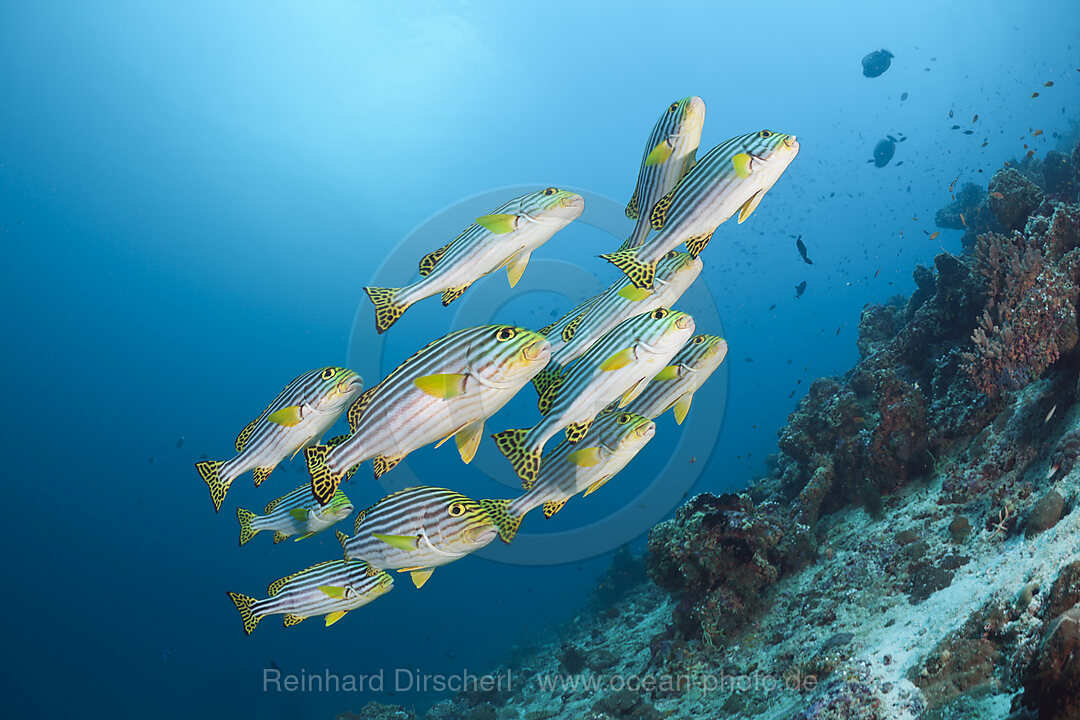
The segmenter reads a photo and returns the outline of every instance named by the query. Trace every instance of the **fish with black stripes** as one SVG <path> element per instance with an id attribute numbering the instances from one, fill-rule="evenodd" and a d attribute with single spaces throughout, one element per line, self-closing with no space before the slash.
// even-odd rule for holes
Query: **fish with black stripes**
<path id="1" fill-rule="evenodd" d="M 498 521 L 506 522 L 509 517 L 505 509 L 510 500 L 473 500 L 457 492 L 445 488 L 418 486 L 395 492 L 383 498 L 357 516 L 351 538 L 338 530 L 338 538 L 342 545 L 346 559 L 361 559 L 380 569 L 409 573 L 415 586 L 419 588 L 425 584 L 436 567 L 450 563 L 486 546 L 499 535 Z"/>
<path id="2" fill-rule="evenodd" d="M 354 506 L 344 492 L 338 489 L 327 505 L 318 504 L 312 497 L 309 482 L 272 501 L 264 509 L 264 516 L 242 508 L 237 508 L 237 516 L 240 526 L 239 544 L 244 545 L 262 531 L 272 531 L 274 544 L 279 543 L 293 536 L 297 541 L 307 539 L 353 514 Z"/>
<path id="3" fill-rule="evenodd" d="M 694 165 L 705 116 L 705 103 L 700 97 L 692 96 L 671 103 L 657 121 L 646 143 L 634 192 L 625 211 L 626 216 L 636 222 L 633 232 L 619 250 L 640 246 L 645 240 L 651 229 L 650 214 L 655 203 L 675 187 Z"/>
<path id="4" fill-rule="evenodd" d="M 681 425 L 690 409 L 694 394 L 723 362 L 728 352 L 728 345 L 724 338 L 712 335 L 700 334 L 693 337 L 651 381 L 639 397 L 624 409 L 654 419 L 673 409 L 676 423 Z"/>
<path id="5" fill-rule="evenodd" d="M 365 287 L 365 291 L 375 307 L 377 333 L 381 334 L 391 327 L 409 307 L 423 299 L 441 293 L 443 307 L 447 306 L 461 295 L 478 279 L 505 266 L 511 288 L 515 286 L 524 272 L 532 252 L 582 214 L 585 200 L 578 194 L 550 187 L 512 199 L 490 213 L 480 217 L 454 240 L 423 257 L 419 264 L 420 280 L 401 288 Z"/>
<path id="6" fill-rule="evenodd" d="M 215 511 L 219 511 L 228 490 L 234 480 L 248 470 L 252 470 L 255 485 L 259 486 L 280 462 L 294 455 L 302 448 L 318 440 L 338 419 L 345 410 L 363 392 L 363 380 L 354 371 L 341 367 L 325 367 L 306 372 L 287 385 L 261 414 L 244 428 L 235 441 L 236 457 L 226 461 L 205 460 L 196 463 L 196 469 L 209 488 Z"/>
<path id="7" fill-rule="evenodd" d="M 269 586 L 267 599 L 258 599 L 235 592 L 226 593 L 242 616 L 245 634 L 250 635 L 264 616 L 282 614 L 284 627 L 290 627 L 314 616 L 325 616 L 325 626 L 333 625 L 350 611 L 372 602 L 393 588 L 393 577 L 361 560 L 336 560 L 321 563 L 278 580 Z"/>
<path id="8" fill-rule="evenodd" d="M 615 399 L 620 398 L 619 407 L 625 406 L 640 394 L 654 375 L 660 371 L 694 333 L 694 321 L 690 315 L 664 307 L 626 319 L 607 333 L 548 386 L 540 400 L 540 409 L 545 416 L 532 428 L 506 430 L 493 435 L 499 449 L 509 460 L 520 478 L 529 483 L 536 481 L 544 446 L 547 440 L 563 429 L 570 443 L 577 443 L 587 432 L 596 415 Z"/>
<path id="9" fill-rule="evenodd" d="M 352 434 L 336 448 L 317 444 L 304 450 L 314 498 L 322 504 L 329 501 L 348 470 L 371 458 L 376 479 L 390 470 L 409 453 L 428 444 L 455 438 L 463 462 L 470 463 L 478 447 L 486 419 L 493 415 L 549 362 L 552 346 L 540 333 L 508 325 L 490 325 L 463 329 L 434 341 L 411 356 L 377 385 L 364 392 L 346 412 Z"/>
<path id="10" fill-rule="evenodd" d="M 584 302 L 555 323 L 539 331 L 552 341 L 552 357 L 550 362 L 533 380 L 534 386 L 541 397 L 547 388 L 564 370 L 567 365 L 582 355 L 600 338 L 619 323 L 632 316 L 648 312 L 659 307 L 671 307 L 683 294 L 701 273 L 703 265 L 701 260 L 683 252 L 672 250 L 658 264 L 653 290 L 638 289 L 627 278 L 621 277 L 603 292 Z"/>
<path id="11" fill-rule="evenodd" d="M 685 243 L 688 253 L 696 257 L 704 250 L 717 227 L 736 213 L 740 224 L 750 216 L 799 152 L 799 143 L 794 135 L 763 130 L 730 139 L 716 146 L 700 159 L 676 187 L 657 201 L 650 214 L 651 227 L 657 232 L 638 247 L 620 250 L 600 256 L 623 271 L 638 288 L 652 289 L 657 262 L 669 251 Z"/>

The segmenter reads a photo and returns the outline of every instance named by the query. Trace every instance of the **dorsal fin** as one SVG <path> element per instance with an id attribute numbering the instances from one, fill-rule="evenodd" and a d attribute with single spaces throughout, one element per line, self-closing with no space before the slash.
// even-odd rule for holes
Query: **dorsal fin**
<path id="1" fill-rule="evenodd" d="M 666 223 L 668 210 L 671 204 L 675 190 L 674 188 L 658 200 L 654 206 L 650 215 L 650 223 L 652 228 L 658 231 L 662 229 Z"/>
<path id="2" fill-rule="evenodd" d="M 562 339 L 567 342 L 571 340 L 586 314 L 586 312 L 582 312 L 569 323 L 563 330 L 561 334 Z"/>
<path id="3" fill-rule="evenodd" d="M 380 386 L 376 385 L 363 392 L 359 398 L 351 405 L 347 412 L 346 416 L 351 432 L 355 432 L 359 425 L 359 421 L 364 411 L 371 401 L 374 396 L 376 389 Z"/>
<path id="4" fill-rule="evenodd" d="M 449 243 L 429 253 L 422 258 L 419 263 L 419 274 L 424 277 L 428 276 L 434 269 L 437 264 L 449 248 L 451 243 Z"/>
<path id="5" fill-rule="evenodd" d="M 638 219 L 639 215 L 639 203 L 637 190 L 636 189 L 625 210 L 625 214 L 627 218 L 634 220 Z"/>

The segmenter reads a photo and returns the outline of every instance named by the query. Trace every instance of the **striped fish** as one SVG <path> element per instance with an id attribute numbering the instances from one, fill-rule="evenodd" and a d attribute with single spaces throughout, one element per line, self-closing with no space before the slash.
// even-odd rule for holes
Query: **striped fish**
<path id="1" fill-rule="evenodd" d="M 355 523 L 355 534 L 351 539 L 339 531 L 338 537 L 342 544 L 346 559 L 361 559 L 378 568 L 409 572 L 416 588 L 422 587 L 436 567 L 450 563 L 489 544 L 499 534 L 499 528 L 487 509 L 494 509 L 500 519 L 508 517 L 503 509 L 510 501 L 473 500 L 449 489 L 422 486 L 409 488 L 390 494 L 359 514 Z"/>
<path id="2" fill-rule="evenodd" d="M 506 267 L 510 286 L 515 286 L 525 269 L 532 252 L 580 215 L 585 207 L 581 195 L 551 187 L 507 201 L 491 214 L 482 216 L 453 241 L 427 255 L 420 261 L 419 272 L 422 278 L 410 285 L 400 288 L 364 287 L 365 292 L 376 307 L 376 331 L 381 334 L 394 324 L 409 307 L 422 299 L 441 293 L 444 307 L 461 296 L 474 281 L 502 267 Z"/>
<path id="3" fill-rule="evenodd" d="M 252 470 L 256 487 L 260 485 L 279 463 L 323 435 L 363 390 L 363 381 L 355 371 L 340 367 L 326 367 L 307 372 L 293 380 L 256 419 L 250 422 L 237 437 L 235 444 L 238 455 L 227 461 L 203 461 L 196 463 L 197 471 L 209 487 L 215 511 L 219 511 L 228 490 L 234 480 L 248 470 Z"/>
<path id="4" fill-rule="evenodd" d="M 236 509 L 240 528 L 239 544 L 244 545 L 260 532 L 266 530 L 272 531 L 275 545 L 294 535 L 298 541 L 310 537 L 349 516 L 354 511 L 354 506 L 345 494 L 339 489 L 327 505 L 320 505 L 311 496 L 310 484 L 306 483 L 289 493 L 270 502 L 264 509 L 265 515 L 259 515 L 243 508 Z"/>
<path id="5" fill-rule="evenodd" d="M 549 386 L 541 398 L 541 411 L 545 416 L 532 428 L 507 430 L 493 435 L 500 450 L 510 461 L 520 478 L 530 484 L 536 481 L 545 442 L 565 427 L 568 440 L 576 444 L 587 432 L 595 416 L 610 402 L 621 397 L 620 406 L 624 406 L 638 396 L 654 375 L 660 371 L 693 334 L 694 322 L 690 315 L 664 307 L 626 319 L 606 334 Z"/>
<path id="6" fill-rule="evenodd" d="M 637 221 L 633 232 L 619 249 L 628 249 L 642 245 L 651 228 L 650 219 L 651 210 L 658 200 L 672 190 L 694 165 L 705 116 L 705 103 L 700 97 L 691 96 L 672 103 L 657 121 L 646 143 L 634 192 L 625 212 L 627 217 Z"/>
<path id="7" fill-rule="evenodd" d="M 582 355 L 601 337 L 625 319 L 661 307 L 671 307 L 700 274 L 704 263 L 685 252 L 671 251 L 658 264 L 653 291 L 635 288 L 625 277 L 621 277 L 602 293 L 586 301 L 551 326 L 540 331 L 553 342 L 551 362 L 532 381 L 540 396 L 564 370 L 568 364 Z M 552 332 L 557 326 L 563 328 L 558 336 Z"/>
<path id="8" fill-rule="evenodd" d="M 689 410 L 694 394 L 720 365 L 726 356 L 729 347 L 724 339 L 716 336 L 703 334 L 694 336 L 672 359 L 670 364 L 655 376 L 639 397 L 627 406 L 625 410 L 655 419 L 673 407 L 677 424 L 682 424 Z"/>
<path id="9" fill-rule="evenodd" d="M 500 528 L 500 536 L 506 543 L 512 540 L 524 515 L 542 504 L 545 517 L 549 518 L 559 511 L 570 498 L 582 492 L 587 496 L 598 489 L 623 469 L 655 435 L 655 424 L 648 418 L 628 412 L 604 411 L 596 419 L 585 436 L 576 445 L 565 440 L 542 459 L 538 477 L 535 484 L 523 483 L 527 492 L 509 504 L 506 514 L 512 519 Z"/>
<path id="10" fill-rule="evenodd" d="M 454 437 L 463 461 L 470 462 L 478 446 L 486 419 L 495 413 L 545 366 L 550 358 L 550 345 L 541 334 L 508 325 L 489 325 L 459 330 L 435 341 L 411 356 L 375 387 L 370 388 L 348 409 L 347 416 L 352 433 L 349 438 L 335 448 L 317 445 L 304 450 L 314 498 L 324 504 L 330 499 L 348 470 L 372 457 L 376 480 L 416 448 Z"/>
<path id="11" fill-rule="evenodd" d="M 747 219 L 798 153 L 799 145 L 795 136 L 763 130 L 758 132 L 732 138 L 709 151 L 674 189 L 657 201 L 650 215 L 651 227 L 658 232 L 641 246 L 601 255 L 629 276 L 637 288 L 652 288 L 657 261 L 666 253 L 684 243 L 691 255 L 697 256 L 704 250 L 716 228 L 737 212 L 739 224 Z"/>
<path id="12" fill-rule="evenodd" d="M 242 615 L 245 633 L 250 635 L 264 616 L 283 613 L 285 627 L 293 626 L 307 618 L 324 614 L 326 627 L 332 625 L 348 612 L 369 603 L 392 589 L 393 577 L 359 560 L 336 560 L 321 563 L 276 581 L 269 586 L 268 598 L 259 600 L 236 592 L 226 593 Z"/>

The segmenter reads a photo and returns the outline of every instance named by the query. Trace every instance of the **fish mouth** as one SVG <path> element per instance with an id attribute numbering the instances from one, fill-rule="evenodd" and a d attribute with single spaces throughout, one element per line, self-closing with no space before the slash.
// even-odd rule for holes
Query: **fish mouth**
<path id="1" fill-rule="evenodd" d="M 783 143 L 787 148 L 795 150 L 799 150 L 799 145 L 797 139 L 795 135 L 788 135 L 783 141 Z"/>
<path id="2" fill-rule="evenodd" d="M 651 438 L 655 433 L 655 423 L 651 421 L 640 426 L 634 430 L 634 435 L 640 439 Z"/>
<path id="3" fill-rule="evenodd" d="M 354 388 L 362 389 L 363 385 L 362 379 L 358 376 L 345 381 L 338 382 L 337 389 L 340 394 L 347 394 L 355 389 Z"/>
<path id="4" fill-rule="evenodd" d="M 694 326 L 694 322 L 692 317 L 688 315 L 684 315 L 675 321 L 675 326 L 680 329 L 693 328 Z"/>
<path id="5" fill-rule="evenodd" d="M 524 359 L 531 362 L 540 359 L 544 356 L 550 357 L 551 351 L 551 343 L 545 339 L 539 339 L 524 348 L 521 352 Z"/>
<path id="6" fill-rule="evenodd" d="M 466 533 L 466 540 L 471 543 L 480 544 L 487 544 L 494 540 L 498 533 L 498 528 L 492 524 L 481 528 L 471 530 Z"/>

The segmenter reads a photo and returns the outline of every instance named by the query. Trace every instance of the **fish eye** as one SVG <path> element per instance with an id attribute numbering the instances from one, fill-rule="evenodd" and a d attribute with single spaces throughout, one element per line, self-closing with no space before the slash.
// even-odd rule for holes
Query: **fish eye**
<path id="1" fill-rule="evenodd" d="M 759 137 L 763 138 L 767 138 L 771 136 L 773 134 L 771 131 L 767 130 L 763 130 L 759 132 Z"/>
<path id="2" fill-rule="evenodd" d="M 558 192 L 558 189 L 553 187 L 547 187 L 543 192 L 544 196 L 549 196 L 553 195 Z"/>
<path id="3" fill-rule="evenodd" d="M 662 308 L 658 308 L 650 314 L 651 318 L 656 320 L 660 320 L 664 318 L 669 314 L 669 310 Z"/>
<path id="4" fill-rule="evenodd" d="M 496 337 L 497 341 L 502 342 L 512 339 L 516 335 L 516 331 L 512 328 L 504 327 L 497 332 Z"/>
<path id="5" fill-rule="evenodd" d="M 674 102 L 669 106 L 668 111 L 670 113 L 675 112 L 678 108 L 678 102 Z"/>
<path id="6" fill-rule="evenodd" d="M 335 368 L 331 367 L 327 367 L 321 371 L 321 379 L 328 380 L 332 378 L 335 374 Z"/>
<path id="7" fill-rule="evenodd" d="M 448 514 L 452 517 L 458 517 L 462 515 L 466 512 L 466 508 L 464 504 L 460 502 L 455 502 L 449 506 L 448 510 Z"/>
<path id="8" fill-rule="evenodd" d="M 705 337 L 703 336 L 698 336 L 693 339 L 694 344 L 701 344 L 705 342 Z"/>
<path id="9" fill-rule="evenodd" d="M 665 259 L 670 259 L 675 257 L 680 253 L 676 250 L 671 250 L 665 255 Z"/>
<path id="10" fill-rule="evenodd" d="M 629 423 L 633 417 L 628 413 L 622 413 L 617 419 L 617 423 L 621 425 L 625 425 Z"/>

